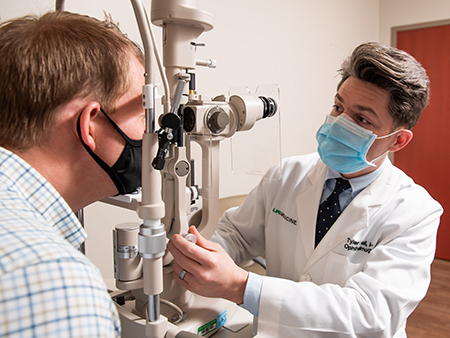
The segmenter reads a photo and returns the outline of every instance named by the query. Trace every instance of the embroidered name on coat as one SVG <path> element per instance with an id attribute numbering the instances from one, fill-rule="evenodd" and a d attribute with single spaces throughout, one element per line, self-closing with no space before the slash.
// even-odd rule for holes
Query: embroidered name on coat
<path id="1" fill-rule="evenodd" d="M 278 209 L 274 208 L 273 207 L 272 212 L 279 215 L 286 221 L 296 226 L 297 226 L 297 220 L 290 217 L 286 215 L 284 215 L 286 214 Z"/>
<path id="2" fill-rule="evenodd" d="M 344 248 L 348 251 L 362 251 L 368 253 L 366 254 L 370 254 L 375 245 L 370 242 L 366 241 L 359 242 L 351 238 L 347 238 L 347 242 L 344 244 Z"/>

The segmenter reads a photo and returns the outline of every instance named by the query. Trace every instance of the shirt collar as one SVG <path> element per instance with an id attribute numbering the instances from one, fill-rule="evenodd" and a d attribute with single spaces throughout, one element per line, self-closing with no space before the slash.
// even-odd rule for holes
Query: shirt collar
<path id="1" fill-rule="evenodd" d="M 0 147 L 0 179 L 4 188 L 18 193 L 28 202 L 33 209 L 45 219 L 48 224 L 52 226 L 61 236 L 77 248 L 84 242 L 87 236 L 85 231 L 67 203 L 51 184 L 38 172 L 31 166 L 21 158 L 5 148 Z"/>
<path id="2" fill-rule="evenodd" d="M 360 192 L 376 180 L 383 171 L 387 165 L 387 158 L 383 161 L 382 165 L 372 172 L 368 173 L 368 174 L 353 178 L 349 179 L 350 184 L 352 188 L 352 198 L 356 197 Z M 327 171 L 325 179 L 325 183 L 329 179 L 343 178 L 341 174 L 335 170 L 327 166 Z"/>

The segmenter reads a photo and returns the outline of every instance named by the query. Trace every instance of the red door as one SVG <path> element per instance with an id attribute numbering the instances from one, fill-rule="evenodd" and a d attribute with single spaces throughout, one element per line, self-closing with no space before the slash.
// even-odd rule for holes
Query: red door
<path id="1" fill-rule="evenodd" d="M 397 32 L 397 47 L 413 55 L 426 68 L 431 84 L 431 92 L 430 103 L 423 113 L 418 123 L 413 129 L 414 136 L 409 145 L 402 150 L 394 154 L 394 163 L 428 191 L 443 206 L 444 211 L 438 233 L 436 257 L 450 260 L 450 114 L 450 25 L 425 28 Z"/>

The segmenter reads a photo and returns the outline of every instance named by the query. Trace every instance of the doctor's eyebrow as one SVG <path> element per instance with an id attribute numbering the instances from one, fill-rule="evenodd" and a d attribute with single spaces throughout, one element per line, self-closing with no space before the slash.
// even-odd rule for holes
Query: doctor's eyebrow
<path id="1" fill-rule="evenodd" d="M 363 111 L 367 112 L 375 117 L 377 117 L 377 119 L 379 115 L 376 112 L 376 111 L 369 107 L 360 105 L 356 105 L 355 107 L 357 111 Z M 345 101 L 339 93 L 336 93 L 335 98 L 340 102 L 344 104 L 345 104 Z"/>

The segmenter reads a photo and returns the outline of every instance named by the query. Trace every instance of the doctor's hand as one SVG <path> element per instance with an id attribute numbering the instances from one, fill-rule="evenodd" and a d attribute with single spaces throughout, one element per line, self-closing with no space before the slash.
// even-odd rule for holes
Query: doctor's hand
<path id="1" fill-rule="evenodd" d="M 168 249 L 173 255 L 175 262 L 173 268 L 174 278 L 184 287 L 189 290 L 202 296 L 208 297 L 225 298 L 238 304 L 242 304 L 246 285 L 248 277 L 248 272 L 237 266 L 231 258 L 219 244 L 209 241 L 202 237 L 195 227 L 191 225 L 190 232 L 196 236 L 197 244 L 188 241 L 181 236 L 177 234 L 173 236 L 168 245 Z M 186 271 L 185 275 L 180 275 L 182 271 Z"/>

